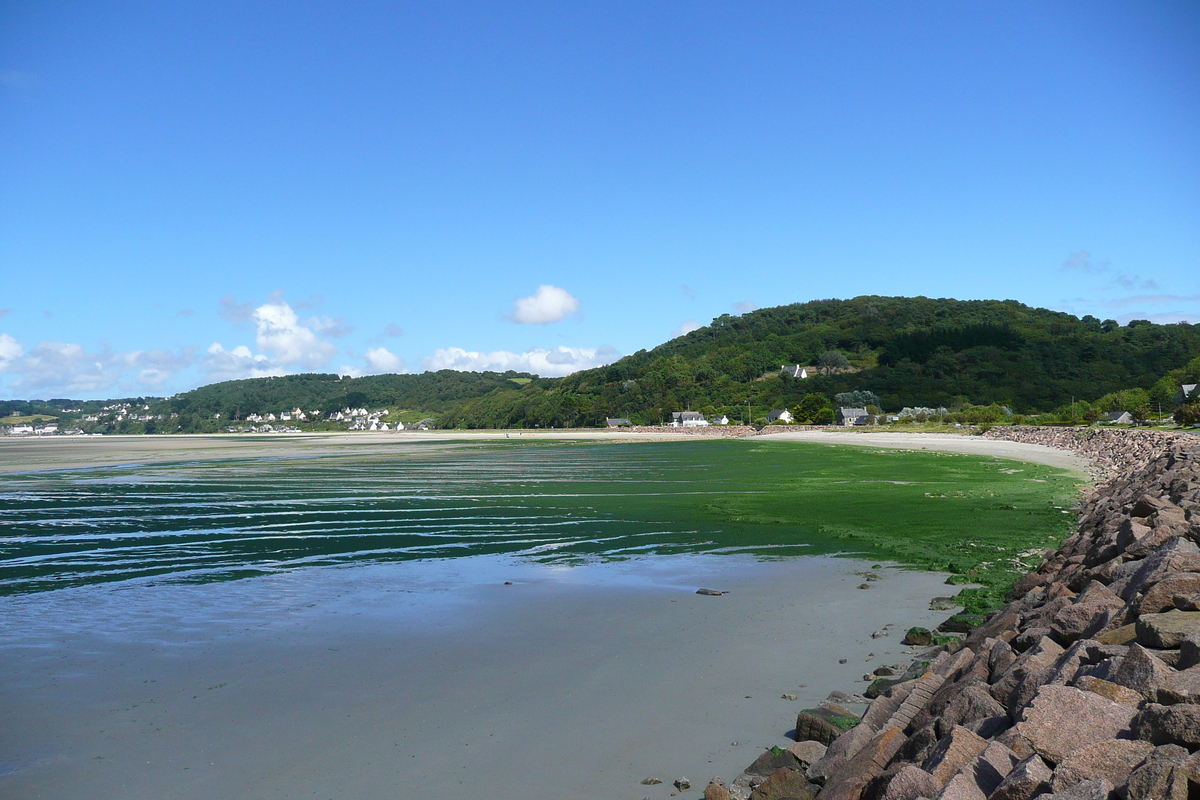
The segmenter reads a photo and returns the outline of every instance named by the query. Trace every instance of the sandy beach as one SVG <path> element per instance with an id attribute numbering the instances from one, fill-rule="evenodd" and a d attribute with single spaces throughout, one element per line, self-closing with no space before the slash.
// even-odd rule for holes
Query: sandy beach
<path id="1" fill-rule="evenodd" d="M 947 612 L 928 612 L 928 599 L 946 591 L 940 575 L 885 568 L 869 590 L 860 590 L 862 561 L 816 558 L 764 563 L 746 558 L 699 556 L 557 568 L 488 557 L 296 573 L 229 584 L 95 587 L 4 599 L 5 626 L 0 648 L 2 793 L 11 798 L 243 798 L 312 796 L 334 798 L 667 798 L 681 775 L 702 786 L 713 774 L 733 778 L 764 746 L 785 745 L 796 713 L 836 688 L 853 689 L 874 665 L 907 662 L 902 626 L 931 622 Z M 696 595 L 699 585 L 729 590 L 721 598 Z M 889 625 L 892 635 L 874 640 L 870 634 Z M 663 785 L 642 786 L 644 777 L 658 777 Z"/>
<path id="2" fill-rule="evenodd" d="M 742 555 L 647 556 L 566 567 L 495 556 L 315 568 L 230 582 L 195 584 L 140 580 L 0 598 L 0 708 L 0 795 L 16 798 L 248 798 L 309 796 L 333 798 L 668 798 L 673 780 L 686 775 L 695 787 L 677 796 L 698 798 L 708 778 L 736 776 L 764 746 L 787 745 L 796 712 L 836 690 L 862 690 L 862 676 L 880 664 L 907 664 L 914 654 L 899 642 L 908 626 L 936 624 L 950 612 L 929 612 L 929 598 L 954 592 L 941 575 L 884 567 L 864 591 L 864 561 L 816 557 L 764 562 Z M 60 438 L 0 441 L 0 470 L 10 472 L 166 461 L 290 457 L 373 452 L 503 438 L 504 432 L 421 434 Z M 968 437 L 807 431 L 770 436 L 774 440 L 953 451 L 1081 469 L 1083 460 L 1049 448 Z M 671 439 L 671 435 L 561 432 L 535 433 L 525 438 Z M 722 597 L 697 596 L 700 586 L 730 591 Z"/>
<path id="3" fill-rule="evenodd" d="M 540 440 L 694 441 L 675 432 L 649 433 L 605 430 L 494 431 L 462 431 L 319 433 L 259 435 L 226 434 L 154 436 L 0 437 L 0 473 L 228 458 L 309 457 L 343 454 L 375 454 L 418 443 L 454 443 L 499 440 L 535 441 Z M 1087 461 L 1072 453 L 1038 445 L 990 440 L 966 435 L 823 430 L 806 430 L 768 435 L 762 438 L 774 441 L 800 441 L 889 448 L 937 450 L 1027 461 L 1086 472 Z"/>

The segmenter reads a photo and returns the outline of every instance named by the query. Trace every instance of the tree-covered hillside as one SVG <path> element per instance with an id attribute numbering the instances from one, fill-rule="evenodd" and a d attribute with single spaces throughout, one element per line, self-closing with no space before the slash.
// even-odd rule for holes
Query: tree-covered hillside
<path id="1" fill-rule="evenodd" d="M 184 431 L 202 428 L 198 421 L 218 418 L 227 422 L 240 420 L 251 414 L 277 413 L 295 408 L 326 414 L 347 407 L 413 409 L 436 414 L 447 413 L 466 401 L 505 387 L 515 387 L 535 378 L 527 373 L 465 372 L 443 370 L 418 374 L 387 374 L 353 378 L 330 374 L 305 374 L 229 381 L 213 384 L 180 394 L 161 402 L 154 410 L 165 410 L 179 415 Z"/>
<path id="2" fill-rule="evenodd" d="M 737 419 L 748 401 L 755 417 L 767 408 L 791 407 L 809 393 L 827 396 L 862 389 L 878 394 L 882 408 L 1002 403 L 1024 413 L 1054 409 L 1076 398 L 1094 398 L 1129 388 L 1151 389 L 1164 374 L 1200 355 L 1200 325 L 1158 325 L 1136 320 L 1123 327 L 1117 323 L 1026 306 L 1017 302 L 863 296 L 848 300 L 822 300 L 718 317 L 709 325 L 647 351 L 641 351 L 612 364 L 551 382 L 539 381 L 521 388 L 507 386 L 464 404 L 441 420 L 447 425 L 472 427 L 597 425 L 607 416 L 624 416 L 641 423 L 657 423 L 672 411 L 689 408 L 707 413 L 724 412 Z M 844 355 L 852 366 L 800 380 L 778 375 L 782 364 L 817 365 L 830 352 Z"/>

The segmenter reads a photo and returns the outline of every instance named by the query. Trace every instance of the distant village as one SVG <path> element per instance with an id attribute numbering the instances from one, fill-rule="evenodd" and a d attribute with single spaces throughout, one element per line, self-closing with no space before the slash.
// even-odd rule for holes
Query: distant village
<path id="1" fill-rule="evenodd" d="M 373 431 L 425 431 L 435 427 L 435 419 L 429 418 L 407 423 L 395 418 L 398 413 L 386 408 L 347 407 L 327 413 L 295 407 L 288 411 L 252 413 L 223 427 L 222 432 L 230 434 L 269 434 L 305 432 L 298 423 L 322 423 L 322 430 Z M 153 423 L 162 432 L 171 432 L 170 421 L 180 417 L 175 413 L 148 414 L 151 408 L 147 403 L 117 402 L 103 406 L 99 411 L 83 414 L 79 408 L 63 408 L 57 410 L 77 424 L 69 426 L 44 417 L 0 418 L 0 436 L 68 436 L 103 435 L 87 429 L 126 422 Z M 870 392 L 852 392 L 844 396 L 864 405 L 836 405 L 827 424 L 845 427 L 942 421 L 960 428 L 963 423 L 950 419 L 955 416 L 947 408 L 906 407 L 895 413 L 885 413 L 868 399 L 875 396 Z M 746 409 L 747 416 L 733 422 L 727 413 L 709 414 L 688 410 L 673 411 L 659 426 L 669 428 L 699 428 L 762 420 Z M 1134 425 L 1141 422 L 1131 411 L 1118 409 L 1100 414 L 1092 422 L 1099 425 Z M 795 409 L 770 409 L 764 417 L 767 425 L 787 425 L 797 423 Z M 1183 384 L 1175 397 L 1176 405 L 1200 399 L 1200 384 Z M 784 364 L 779 372 L 797 380 L 806 379 L 819 368 Z M 611 417 L 606 419 L 607 428 L 633 428 L 634 424 L 629 418 Z M 1007 406 L 997 406 L 998 413 L 1019 422 Z M 221 414 L 213 414 L 213 420 L 221 420 Z"/>

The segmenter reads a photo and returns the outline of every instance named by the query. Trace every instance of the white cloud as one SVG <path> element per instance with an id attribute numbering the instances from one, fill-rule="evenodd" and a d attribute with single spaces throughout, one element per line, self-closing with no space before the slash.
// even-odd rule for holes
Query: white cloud
<path id="1" fill-rule="evenodd" d="M 524 324 L 545 324 L 559 321 L 571 314 L 578 313 L 580 306 L 579 301 L 564 289 L 550 285 L 540 285 L 534 295 L 516 300 L 511 318 L 513 321 Z"/>
<path id="2" fill-rule="evenodd" d="M 553 377 L 563 376 L 581 370 L 610 363 L 618 358 L 618 354 L 612 346 L 604 345 L 597 348 L 576 348 L 560 346 L 550 350 L 534 348 L 520 354 L 507 351 L 496 351 L 488 353 L 469 351 L 454 347 L 435 350 L 433 356 L 423 359 L 423 368 L 430 371 L 449 369 L 464 371 L 508 371 L 531 372 L 542 376 Z"/>
<path id="3" fill-rule="evenodd" d="M 383 347 L 368 348 L 366 355 L 367 361 L 373 371 L 394 373 L 403 372 L 405 368 L 405 361 Z"/>
<path id="4" fill-rule="evenodd" d="M 293 309 L 284 300 L 276 300 L 257 307 L 251 315 L 256 327 L 256 342 L 259 349 L 272 354 L 272 360 L 278 365 L 293 365 L 308 369 L 318 369 L 326 365 L 338 349 L 331 343 L 321 339 L 309 328 L 301 324 Z"/>
<path id="5" fill-rule="evenodd" d="M 5 371 L 24 354 L 24 348 L 20 343 L 8 334 L 0 334 L 0 371 Z"/>
<path id="6" fill-rule="evenodd" d="M 284 370 L 280 367 L 272 365 L 271 361 L 265 354 L 254 355 L 246 345 L 240 345 L 228 350 L 215 341 L 206 351 L 207 355 L 200 366 L 211 381 L 220 381 L 252 377 L 264 377 L 284 374 Z"/>
<path id="7" fill-rule="evenodd" d="M 244 314 L 247 304 L 237 304 L 228 294 L 221 302 L 224 309 L 221 314 L 235 323 L 244 316 L 255 324 L 257 354 L 244 344 L 228 349 L 216 341 L 209 347 L 201 366 L 210 380 L 222 380 L 279 375 L 298 370 L 318 370 L 325 367 L 338 350 L 334 344 L 320 337 L 310 326 L 315 324 L 319 329 L 341 333 L 338 329 L 345 321 L 341 319 L 315 318 L 303 325 L 291 306 L 277 294 L 266 303 Z"/>
<path id="8" fill-rule="evenodd" d="M 166 350 L 115 352 L 107 347 L 93 354 L 79 344 L 54 341 L 42 341 L 25 355 L 11 337 L 0 336 L 0 359 L 6 354 L 12 357 L 3 363 L 8 372 L 21 376 L 10 385 L 13 390 L 24 393 L 37 393 L 68 396 L 109 391 L 120 383 L 128 372 L 136 372 L 135 380 L 145 386 L 159 386 L 180 370 L 196 362 L 195 348 L 186 348 L 177 353 Z"/>
<path id="9" fill-rule="evenodd" d="M 744 314 L 755 310 L 758 308 L 756 304 L 749 300 L 736 303 L 733 304 L 732 309 L 738 314 Z"/>
<path id="10" fill-rule="evenodd" d="M 675 338 L 699 329 L 703 326 L 693 319 L 690 319 L 685 321 L 672 333 L 671 338 Z"/>

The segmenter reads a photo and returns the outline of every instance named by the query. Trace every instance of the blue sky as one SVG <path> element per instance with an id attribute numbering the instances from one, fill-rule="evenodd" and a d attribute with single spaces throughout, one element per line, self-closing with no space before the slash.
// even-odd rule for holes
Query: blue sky
<path id="1" fill-rule="evenodd" d="M 555 376 L 649 348 L 720 314 L 820 298 L 873 294 L 1006 299 L 1104 318 L 1200 321 L 1200 5 L 1182 2 L 624 3 L 0 2 L 0 397 L 98 397 L 169 394 L 224 378 L 306 371 L 354 373 L 515 367 Z"/>

